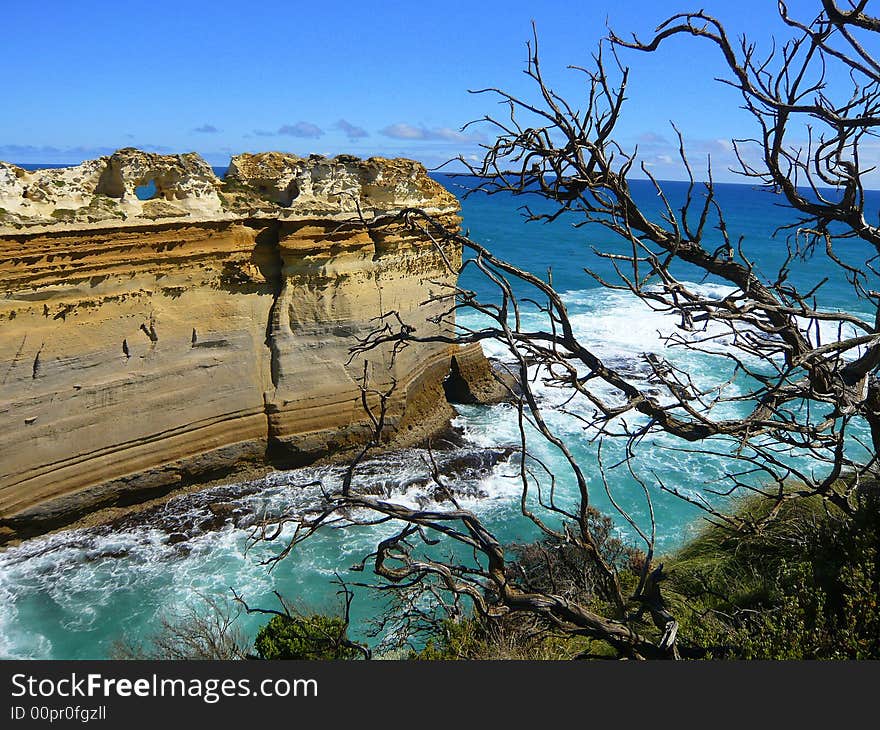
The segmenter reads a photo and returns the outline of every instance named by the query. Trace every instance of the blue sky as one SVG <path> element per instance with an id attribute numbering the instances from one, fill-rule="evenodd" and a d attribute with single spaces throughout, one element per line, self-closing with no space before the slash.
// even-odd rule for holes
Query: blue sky
<path id="1" fill-rule="evenodd" d="M 463 123 L 499 109 L 490 97 L 470 95 L 468 89 L 495 85 L 517 93 L 529 93 L 523 69 L 532 18 L 538 24 L 544 69 L 556 87 L 571 98 L 584 91 L 579 75 L 565 69 L 566 64 L 587 64 L 608 22 L 620 33 L 631 30 L 645 35 L 672 11 L 702 7 L 727 21 L 732 32 L 746 31 L 760 41 L 779 28 L 773 0 L 718 1 L 618 0 L 614 2 L 507 1 L 329 2 L 210 0 L 45 1 L 3 3 L 5 64 L 0 65 L 0 159 L 23 163 L 74 163 L 129 145 L 166 153 L 195 150 L 219 166 L 239 152 L 276 149 L 298 153 L 410 156 L 433 166 L 457 154 L 475 154 L 486 130 L 458 131 Z M 723 70 L 710 44 L 675 40 L 656 55 L 626 54 L 622 60 L 632 67 L 629 100 L 617 136 L 624 145 L 640 144 L 646 158 L 662 178 L 679 177 L 669 120 L 676 120 L 697 160 L 713 153 L 718 169 L 729 159 L 729 139 L 749 132 L 748 117 L 739 109 L 736 94 L 711 79 Z M 807 18 L 820 3 L 796 0 L 789 5 Z"/>

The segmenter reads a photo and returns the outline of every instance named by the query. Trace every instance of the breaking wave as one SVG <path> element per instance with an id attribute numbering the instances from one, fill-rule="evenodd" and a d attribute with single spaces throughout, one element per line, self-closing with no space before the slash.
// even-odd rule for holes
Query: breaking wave
<path id="1" fill-rule="evenodd" d="M 174 498 L 162 506 L 135 513 L 99 527 L 70 530 L 29 541 L 0 553 L 0 658 L 99 658 L 108 656 L 118 638 L 144 638 L 157 629 L 162 618 L 208 597 L 224 598 L 235 588 L 253 605 L 272 605 L 275 590 L 312 610 L 332 610 L 337 605 L 333 578 L 361 561 L 391 527 L 384 525 L 325 531 L 302 545 L 270 572 L 265 563 L 291 534 L 289 526 L 274 543 L 252 542 L 253 528 L 262 518 L 311 510 L 322 500 L 321 488 L 332 488 L 342 477 L 341 467 L 324 466 L 275 473 L 255 482 L 233 483 Z M 518 456 L 512 451 L 519 441 L 516 410 L 508 404 L 461 407 L 454 423 L 462 438 L 434 454 L 462 506 L 479 513 L 502 542 L 520 542 L 536 538 L 534 527 L 519 513 Z M 650 372 L 642 353 L 661 354 L 684 368 L 703 386 L 718 378 L 717 359 L 664 345 L 664 338 L 678 327 L 675 316 L 653 310 L 626 293 L 589 289 L 566 291 L 564 297 L 579 338 L 613 366 L 647 382 Z M 365 462 L 357 477 L 360 487 L 412 505 L 439 505 L 425 451 L 410 449 L 381 455 Z M 669 459 L 670 438 L 661 435 L 643 444 L 638 455 L 638 469 L 698 496 L 702 487 L 724 478 L 723 459 L 683 453 Z M 569 403 L 566 414 L 552 408 L 564 396 L 538 382 L 535 387 L 552 423 L 584 464 L 595 461 L 595 444 L 581 417 L 588 416 L 589 403 Z M 699 527 L 698 510 L 663 491 L 652 490 L 660 551 L 675 548 Z M 637 521 L 648 521 L 648 509 L 641 491 L 623 469 L 608 474 L 615 497 Z M 534 451 L 557 475 L 559 499 L 574 499 L 574 485 L 564 460 L 549 444 L 535 438 Z M 363 637 L 378 606 L 374 595 L 361 591 L 353 607 L 353 635 Z M 594 503 L 601 509 L 611 510 L 595 468 L 589 470 Z M 721 298 L 734 290 L 711 284 L 691 285 L 704 295 Z M 496 343 L 485 343 L 486 354 L 504 361 L 508 354 Z M 242 629 L 253 634 L 260 622 L 259 617 L 242 617 Z M 619 446 L 608 445 L 608 463 L 619 455 Z M 480 321 L 462 314 L 461 321 L 475 327 Z"/>

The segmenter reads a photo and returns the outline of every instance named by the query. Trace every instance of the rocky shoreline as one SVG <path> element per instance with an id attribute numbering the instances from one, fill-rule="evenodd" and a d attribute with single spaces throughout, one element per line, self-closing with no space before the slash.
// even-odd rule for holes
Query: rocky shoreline
<path id="1" fill-rule="evenodd" d="M 230 524 L 237 528 L 247 528 L 256 524 L 258 517 L 253 509 L 242 505 L 242 501 L 249 497 L 258 495 L 270 485 L 276 485 L 289 477 L 288 472 L 266 466 L 240 470 L 221 479 L 185 485 L 159 497 L 123 506 L 104 507 L 91 512 L 72 522 L 30 537 L 43 537 L 62 532 L 85 529 L 91 531 L 124 532 L 146 527 L 164 532 L 168 544 L 186 543 L 192 537 L 222 529 Z M 514 453 L 513 447 L 481 448 L 468 445 L 459 429 L 447 422 L 446 427 L 426 441 L 407 448 L 386 449 L 375 454 L 372 463 L 368 460 L 362 468 L 363 478 L 371 482 L 370 490 L 379 494 L 390 485 L 397 490 L 421 489 L 425 491 L 425 500 L 439 499 L 437 490 L 429 489 L 431 481 L 427 474 L 407 482 L 395 482 L 394 469 L 384 469 L 402 454 L 411 451 L 415 453 L 426 452 L 429 448 L 442 472 L 454 484 L 467 483 L 489 474 L 494 467 Z M 315 469 L 343 470 L 347 465 L 347 454 L 328 454 L 311 465 Z M 0 552 L 21 544 L 23 540 L 13 539 L 0 546 Z"/>

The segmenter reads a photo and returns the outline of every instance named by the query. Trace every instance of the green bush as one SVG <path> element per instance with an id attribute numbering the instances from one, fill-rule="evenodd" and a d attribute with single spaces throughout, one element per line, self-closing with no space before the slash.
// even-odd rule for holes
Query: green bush
<path id="1" fill-rule="evenodd" d="M 817 500 L 791 501 L 765 531 L 752 535 L 733 535 L 716 526 L 709 529 L 682 549 L 670 565 L 670 589 L 675 599 L 673 612 L 682 618 L 681 638 L 701 656 L 755 659 L 857 659 L 880 658 L 880 559 L 880 510 L 876 484 L 861 488 L 855 513 L 845 516 Z M 761 510 L 766 503 L 751 501 L 744 509 Z"/>
<path id="2" fill-rule="evenodd" d="M 663 584 L 663 595 L 679 624 L 679 649 L 685 658 L 776 659 L 880 659 L 880 485 L 861 485 L 853 514 L 844 514 L 817 497 L 792 499 L 784 504 L 776 517 L 756 533 L 738 533 L 713 524 L 664 561 L 669 578 Z M 421 652 L 413 653 L 410 658 L 426 660 L 471 659 L 561 659 L 596 657 L 614 653 L 602 642 L 555 632 L 535 617 L 514 613 L 497 619 L 474 616 L 443 624 Z M 510 576 L 536 589 L 556 592 L 600 611 L 608 608 L 603 583 L 584 551 L 548 540 L 515 548 L 517 559 Z M 600 515 L 591 516 L 605 559 L 616 567 L 625 590 L 634 587 L 644 556 L 620 542 Z M 741 502 L 739 516 L 754 520 L 767 514 L 774 501 L 756 497 Z"/>
<path id="3" fill-rule="evenodd" d="M 348 640 L 346 635 L 347 625 L 341 617 L 317 614 L 306 616 L 294 616 L 276 615 L 264 626 L 259 630 L 255 642 L 255 648 L 260 658 L 270 660 L 330 660 L 358 658 L 361 654 Z"/>

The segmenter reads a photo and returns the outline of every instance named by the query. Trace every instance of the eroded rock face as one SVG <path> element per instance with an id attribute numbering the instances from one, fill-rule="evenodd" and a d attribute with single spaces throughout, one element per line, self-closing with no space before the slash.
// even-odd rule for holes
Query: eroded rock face
<path id="1" fill-rule="evenodd" d="M 0 233 L 0 542 L 62 525 L 97 507 L 142 501 L 182 485 L 226 475 L 248 464 L 296 465 L 364 440 L 370 424 L 360 405 L 359 383 L 366 359 L 371 388 L 384 389 L 397 380 L 387 420 L 396 443 L 414 443 L 444 425 L 452 412 L 442 388 L 455 350 L 441 343 L 406 347 L 392 361 L 390 349 L 379 348 L 349 362 L 351 346 L 375 327 L 375 318 L 393 309 L 420 332 L 452 334 L 433 321 L 443 305 L 421 303 L 456 280 L 434 245 L 400 224 L 369 231 L 341 191 L 350 189 L 374 215 L 419 203 L 452 230 L 459 226 L 457 201 L 411 161 L 273 157 L 285 174 L 261 177 L 237 157 L 238 183 L 250 190 L 262 180 L 278 193 L 295 181 L 299 192 L 289 205 L 234 214 L 228 208 L 208 217 L 218 198 L 206 165 L 190 156 L 166 157 L 125 151 L 64 171 L 27 172 L 0 164 L 0 192 L 4 200 L 26 191 L 31 205 L 45 205 L 53 222 Z M 59 225 L 51 207 L 88 201 L 88 190 L 101 190 L 120 207 L 131 204 L 132 190 L 147 176 L 155 180 L 163 198 L 152 202 L 191 212 L 151 221 L 145 203 L 136 217 L 83 224 L 79 212 L 71 223 Z M 443 254 L 455 265 L 462 253 L 451 244 Z"/>
<path id="2" fill-rule="evenodd" d="M 433 212 L 457 205 L 454 196 L 429 177 L 420 162 L 404 159 L 372 158 L 365 160 L 343 154 L 332 159 L 317 155 L 305 158 L 278 152 L 239 155 L 233 158 L 223 181 L 219 180 L 208 163 L 197 154 L 159 155 L 127 147 L 113 154 L 72 167 L 29 171 L 0 161 L 0 230 L 62 224 L 150 220 L 187 217 L 198 220 L 270 215 L 331 217 L 356 213 L 368 217 L 408 207 L 419 207 Z M 137 190 L 151 186 L 152 198 L 142 201 Z"/>
<path id="3" fill-rule="evenodd" d="M 221 185 L 209 165 L 198 154 L 160 155 L 127 148 L 113 154 L 72 167 L 26 171 L 8 163 L 0 163 L 0 227 L 45 225 L 55 223 L 92 222 L 138 218 L 179 217 L 193 215 L 215 217 L 223 213 L 219 190 Z M 150 200 L 138 199 L 137 189 L 151 184 L 155 187 L 155 197 Z"/>
<path id="4" fill-rule="evenodd" d="M 366 160 L 344 155 L 330 158 L 315 155 L 305 158 L 283 153 L 270 152 L 255 154 L 244 154 L 232 158 L 226 177 L 227 184 L 233 191 L 246 192 L 285 208 L 292 214 L 331 215 L 358 212 L 369 215 L 407 207 L 442 208 L 455 205 L 455 198 L 438 183 L 428 177 L 425 168 L 418 162 L 406 159 L 371 158 Z"/>
<path id="5" fill-rule="evenodd" d="M 132 217 L 171 217 L 176 207 L 178 215 L 192 214 L 214 216 L 223 213 L 219 193 L 220 184 L 210 166 L 196 153 L 167 156 L 148 153 L 132 149 L 126 149 L 118 152 L 108 158 L 98 183 L 97 194 L 119 200 Z M 137 188 L 152 183 L 155 187 L 155 196 L 150 200 L 142 201 L 137 198 Z M 161 211 L 164 203 L 164 215 L 158 216 L 150 209 L 155 202 Z"/>

